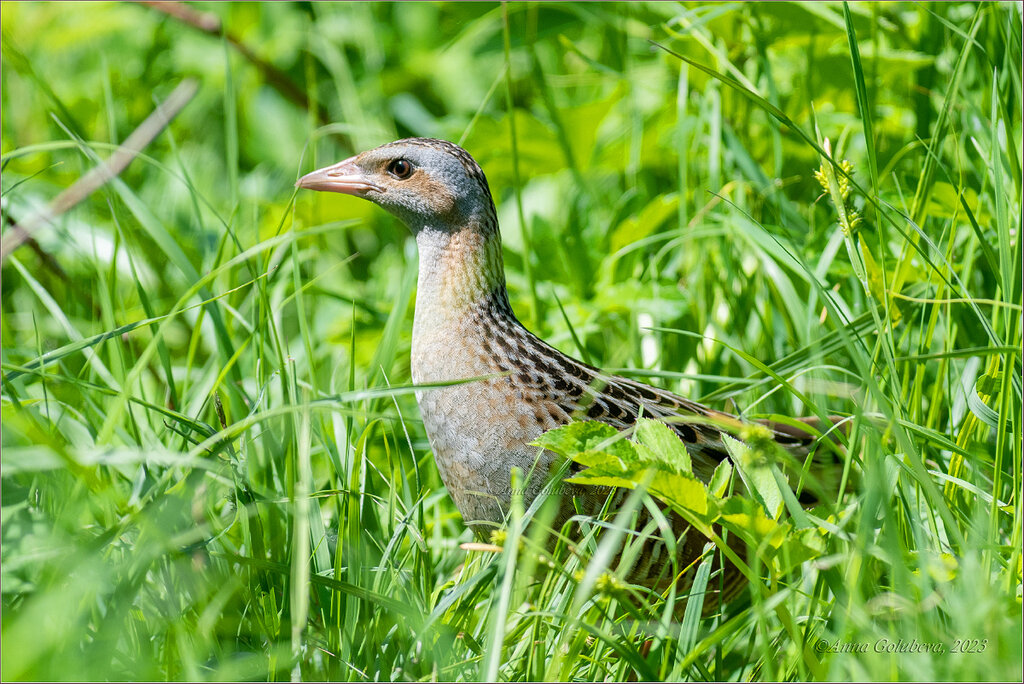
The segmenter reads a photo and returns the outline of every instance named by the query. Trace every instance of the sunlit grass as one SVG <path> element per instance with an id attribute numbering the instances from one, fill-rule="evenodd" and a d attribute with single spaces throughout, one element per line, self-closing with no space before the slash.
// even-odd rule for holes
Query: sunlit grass
<path id="1" fill-rule="evenodd" d="M 1012 4 L 540 4 L 195 4 L 277 71 L 262 70 L 229 43 L 143 5 L 3 4 L 2 200 L 5 234 L 105 158 L 185 76 L 199 78 L 199 94 L 126 171 L 15 251 L 3 264 L 2 494 L 3 678 L 25 679 L 591 680 L 1014 679 L 1021 668 L 1021 14 Z M 802 520 L 787 511 L 793 545 L 747 558 L 762 580 L 706 618 L 679 597 L 623 586 L 611 551 L 615 524 L 584 524 L 582 534 L 550 530 L 551 504 L 515 508 L 506 532 L 475 545 L 439 480 L 409 384 L 408 355 L 415 282 L 415 246 L 404 227 L 356 198 L 293 193 L 298 173 L 391 139 L 415 133 L 461 141 L 487 172 L 501 214 L 511 303 L 533 330 L 569 354 L 746 415 L 850 415 L 849 475 L 840 498 Z M 715 587 L 714 546 L 697 566 L 698 584 Z M 785 555 L 811 536 L 822 546 L 810 561 Z M 903 640 L 947 651 L 886 652 Z M 640 493 L 627 502 L 627 514 L 652 503 Z"/>

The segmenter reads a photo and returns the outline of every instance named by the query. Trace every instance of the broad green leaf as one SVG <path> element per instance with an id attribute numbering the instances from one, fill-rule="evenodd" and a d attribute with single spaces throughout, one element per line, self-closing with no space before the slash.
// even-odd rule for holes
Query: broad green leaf
<path id="1" fill-rule="evenodd" d="M 707 489 L 705 484 L 699 480 L 689 475 L 664 472 L 657 474 L 650 486 L 651 493 L 663 500 L 678 507 L 692 511 L 703 517 L 707 515 L 709 510 Z"/>
<path id="2" fill-rule="evenodd" d="M 634 433 L 637 442 L 651 450 L 659 461 L 675 471 L 692 475 L 692 465 L 690 455 L 677 434 L 663 422 L 646 418 L 642 418 L 637 421 Z"/>
<path id="3" fill-rule="evenodd" d="M 750 500 L 739 497 L 732 497 L 726 501 L 721 513 L 721 519 L 730 523 L 753 543 L 759 546 L 766 543 L 777 550 L 787 538 L 791 530 L 791 526 L 786 522 L 781 523 L 766 516 L 761 506 L 753 506 Z"/>
<path id="4" fill-rule="evenodd" d="M 985 206 L 979 201 L 977 192 L 973 188 L 967 187 L 960 189 L 946 182 L 935 182 L 927 206 L 928 212 L 937 218 L 949 220 L 962 217 L 964 202 L 971 207 L 977 207 L 974 217 L 978 222 L 984 224 L 992 222 L 992 217 Z"/>
<path id="5" fill-rule="evenodd" d="M 621 434 L 609 425 L 592 421 L 577 422 L 549 431 L 533 443 L 585 465 L 587 469 L 566 480 L 571 483 L 634 488 L 654 470 L 655 474 L 650 486 L 650 493 L 669 505 L 686 510 L 702 518 L 707 518 L 711 507 L 707 485 L 692 475 L 690 458 L 678 436 L 666 424 L 650 419 L 641 419 L 637 424 L 635 433 L 638 443 L 616 438 Z"/>
<path id="6" fill-rule="evenodd" d="M 746 485 L 748 491 L 757 501 L 761 503 L 772 519 L 777 519 L 783 505 L 783 498 L 767 461 L 767 455 L 754 450 L 745 444 L 723 433 L 722 439 L 741 477 Z"/>
<path id="7" fill-rule="evenodd" d="M 595 421 L 578 421 L 556 428 L 541 435 L 531 444 L 535 446 L 542 447 L 565 457 L 572 457 L 579 452 L 590 451 L 601 445 L 603 450 L 613 454 L 618 450 L 627 450 L 632 447 L 624 439 L 612 442 L 619 434 L 617 430 L 609 425 Z"/>
<path id="8" fill-rule="evenodd" d="M 583 168 L 591 166 L 593 156 L 595 152 L 598 129 L 616 103 L 624 90 L 619 86 L 611 97 L 587 103 L 562 111 L 561 117 L 563 122 L 573 122 L 565 128 L 576 164 Z"/>
<path id="9" fill-rule="evenodd" d="M 779 572 L 787 572 L 807 561 L 821 556 L 826 550 L 825 536 L 816 528 L 801 530 L 788 530 L 783 541 L 774 556 L 778 564 L 777 568 Z"/>
<path id="10" fill-rule="evenodd" d="M 924 573 L 934 581 L 940 583 L 947 583 L 952 581 L 956 578 L 960 566 L 955 556 L 948 553 L 935 554 L 912 550 L 907 555 L 907 564 L 913 574 L 918 576 Z"/>

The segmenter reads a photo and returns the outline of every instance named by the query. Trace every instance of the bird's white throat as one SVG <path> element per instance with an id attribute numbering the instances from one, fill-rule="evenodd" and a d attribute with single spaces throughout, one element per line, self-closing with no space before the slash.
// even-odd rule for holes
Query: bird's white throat
<path id="1" fill-rule="evenodd" d="M 500 238 L 496 232 L 487 234 L 472 226 L 456 231 L 449 231 L 424 228 L 417 233 L 419 263 L 416 320 L 426 316 L 439 322 L 461 315 L 505 285 Z"/>
<path id="2" fill-rule="evenodd" d="M 475 365 L 475 353 L 469 352 L 478 346 L 480 336 L 486 334 L 474 322 L 474 313 L 498 292 L 503 298 L 505 284 L 500 239 L 496 230 L 488 234 L 471 226 L 457 231 L 424 228 L 418 231 L 419 268 L 412 343 L 412 374 L 415 382 L 448 380 L 479 375 L 490 371 L 466 367 Z"/>

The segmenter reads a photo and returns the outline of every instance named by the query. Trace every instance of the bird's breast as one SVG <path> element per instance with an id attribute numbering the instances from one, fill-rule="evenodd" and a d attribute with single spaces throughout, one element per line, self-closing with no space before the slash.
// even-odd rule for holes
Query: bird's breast
<path id="1" fill-rule="evenodd" d="M 517 467 L 527 480 L 521 492 L 527 505 L 540 493 L 555 464 L 555 455 L 529 445 L 541 434 L 568 419 L 566 414 L 558 412 L 545 397 L 520 382 L 514 360 L 495 355 L 493 344 L 471 327 L 454 325 L 446 332 L 421 323 L 414 327 L 411 366 L 413 381 L 417 384 L 454 383 L 418 391 L 416 395 L 424 425 L 443 481 L 468 525 L 478 521 L 501 523 L 512 495 L 511 469 Z"/>

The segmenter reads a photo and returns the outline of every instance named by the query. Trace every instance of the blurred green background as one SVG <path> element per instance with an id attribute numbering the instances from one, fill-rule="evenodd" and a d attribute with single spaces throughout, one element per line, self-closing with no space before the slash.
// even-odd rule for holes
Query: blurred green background
<path id="1" fill-rule="evenodd" d="M 2 3 L 2 206 L 5 238 L 112 152 L 186 78 L 198 83 L 197 94 L 123 173 L 37 231 L 3 262 L 3 678 L 8 679 L 621 679 L 1009 679 L 1020 675 L 1021 504 L 1020 273 L 1021 15 L 1018 3 L 353 3 Z M 648 654 L 615 599 L 573 613 L 571 563 L 559 585 L 507 573 L 502 556 L 463 552 L 457 545 L 470 539 L 437 476 L 409 385 L 408 354 L 415 284 L 415 243 L 396 219 L 355 198 L 292 189 L 300 174 L 405 135 L 441 137 L 462 144 L 485 169 L 499 210 L 512 306 L 531 330 L 569 354 L 748 415 L 873 414 L 887 425 L 853 451 L 865 488 L 837 503 L 825 561 L 780 571 L 769 584 L 778 601 L 767 606 L 758 595 L 698 625 L 661 624 Z M 816 640 L 872 642 L 882 636 L 922 641 L 989 640 L 984 652 L 954 656 L 814 653 Z M 816 177 L 825 137 L 856 183 L 846 203 L 862 222 L 849 232 Z"/>

